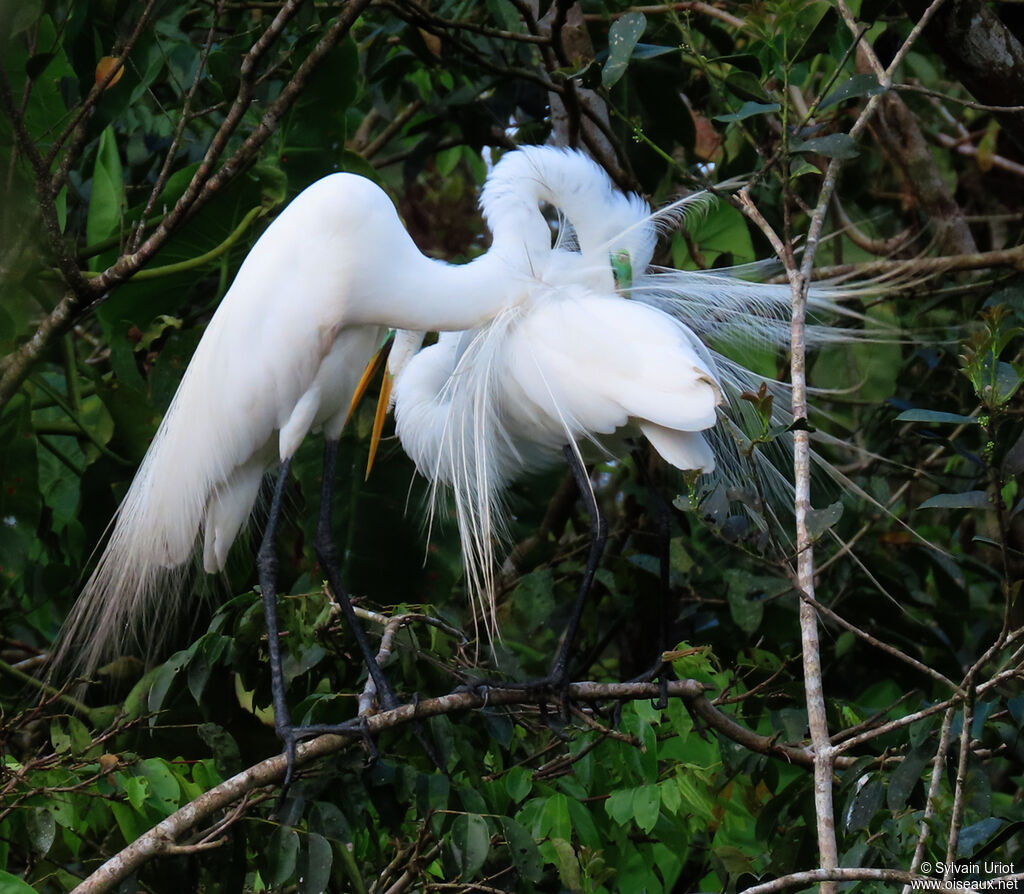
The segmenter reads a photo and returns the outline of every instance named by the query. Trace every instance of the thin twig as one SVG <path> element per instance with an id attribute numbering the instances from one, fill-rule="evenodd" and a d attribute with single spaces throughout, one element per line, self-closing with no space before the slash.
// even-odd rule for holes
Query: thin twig
<path id="1" fill-rule="evenodd" d="M 932 769 L 925 809 L 921 819 L 919 836 L 909 870 L 913 874 L 917 872 L 923 858 L 926 844 L 930 834 L 930 822 L 937 809 L 939 787 L 942 779 L 946 756 L 948 750 L 952 720 L 956 709 L 951 705 L 944 715 L 935 756 L 932 762 Z M 911 889 L 910 885 L 905 885 L 901 894 L 910 894 Z"/>
<path id="2" fill-rule="evenodd" d="M 973 718 L 974 701 L 972 697 L 965 700 L 962 707 L 962 723 L 958 765 L 954 788 L 954 800 L 949 822 L 949 831 L 947 841 L 946 860 L 947 868 L 943 875 L 944 881 L 949 881 L 956 868 L 955 864 L 966 805 L 966 788 L 967 766 L 970 753 L 971 730 Z"/>

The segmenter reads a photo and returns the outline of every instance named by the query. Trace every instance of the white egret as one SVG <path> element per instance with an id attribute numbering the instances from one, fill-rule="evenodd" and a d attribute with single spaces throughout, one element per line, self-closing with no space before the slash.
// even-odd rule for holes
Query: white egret
<path id="1" fill-rule="evenodd" d="M 423 333 L 399 332 L 387 363 L 394 386 L 396 433 L 419 471 L 432 482 L 452 488 L 470 594 L 480 600 L 493 594 L 494 544 L 504 531 L 502 491 L 514 478 L 564 455 L 571 465 L 592 520 L 592 545 L 577 604 L 550 679 L 562 682 L 568 648 L 603 545 L 604 530 L 583 466 L 578 444 L 590 440 L 614 445 L 631 432 L 643 433 L 663 458 L 678 469 L 711 472 L 720 459 L 725 477 L 741 477 L 739 453 L 726 427 L 743 412 L 742 392 L 756 389 L 762 378 L 702 342 L 700 335 L 723 346 L 753 339 L 775 346 L 788 345 L 789 287 L 752 282 L 722 271 L 692 272 L 647 268 L 653 252 L 655 217 L 642 199 L 617 192 L 604 171 L 580 153 L 534 148 L 517 152 L 518 162 L 495 171 L 495 178 L 543 179 L 539 194 L 549 196 L 573 230 L 579 251 L 566 242 L 553 249 L 542 264 L 537 257 L 528 298 L 501 311 L 485 325 L 463 333 L 443 333 L 436 344 L 421 350 Z M 833 291 L 812 289 L 811 306 L 838 311 Z M 848 339 L 849 331 L 810 327 L 810 340 Z M 699 195 L 672 207 L 672 215 L 707 198 Z M 615 289 L 614 266 L 632 268 Z"/>
<path id="2" fill-rule="evenodd" d="M 481 206 L 493 238 L 488 252 L 463 266 L 426 258 L 413 244 L 387 195 L 367 178 L 336 173 L 314 183 L 292 201 L 254 245 L 212 319 L 112 525 L 109 540 L 66 625 L 56 662 L 90 674 L 102 660 L 135 642 L 150 651 L 181 601 L 185 574 L 199 548 L 207 573 L 222 570 L 231 546 L 251 512 L 264 475 L 277 465 L 279 474 L 258 559 L 274 687 L 275 724 L 291 755 L 295 739 L 284 698 L 275 610 L 276 566 L 273 540 L 290 461 L 307 433 L 322 430 L 325 436 L 324 487 L 316 545 L 317 555 L 360 643 L 384 703 L 394 702 L 345 597 L 330 528 L 330 498 L 337 444 L 358 377 L 388 327 L 437 330 L 473 328 L 526 297 L 533 270 L 551 254 L 550 231 L 537 205 L 548 198 L 543 182 L 494 179 L 482 193 Z M 517 164 L 514 152 L 496 168 Z"/>

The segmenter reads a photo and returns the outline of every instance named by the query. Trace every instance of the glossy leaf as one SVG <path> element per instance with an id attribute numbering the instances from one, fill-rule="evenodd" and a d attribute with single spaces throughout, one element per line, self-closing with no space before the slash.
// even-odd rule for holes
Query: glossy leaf
<path id="1" fill-rule="evenodd" d="M 725 114 L 715 116 L 714 120 L 728 123 L 747 119 L 755 116 L 766 115 L 776 112 L 782 107 L 777 103 L 767 103 L 748 100 L 736 112 Z"/>
<path id="2" fill-rule="evenodd" d="M 977 424 L 979 420 L 975 417 L 954 413 L 924 409 L 910 409 L 902 412 L 896 417 L 896 421 L 942 423 L 959 424 Z"/>
<path id="3" fill-rule="evenodd" d="M 790 145 L 790 151 L 794 153 L 808 153 L 819 154 L 829 158 L 834 158 L 846 160 L 855 158 L 861 153 L 855 142 L 847 134 L 831 134 L 826 136 L 797 141 Z"/>
<path id="4" fill-rule="evenodd" d="M 513 819 L 508 817 L 500 817 L 498 821 L 515 869 L 522 879 L 532 882 L 537 882 L 541 877 L 541 859 L 539 851 L 533 838 L 525 828 Z"/>
<path id="5" fill-rule="evenodd" d="M 92 189 L 89 203 L 86 230 L 87 245 L 97 244 L 118 231 L 121 224 L 124 191 L 122 166 L 115 133 L 111 126 L 102 132 L 93 170 Z"/>
<path id="6" fill-rule="evenodd" d="M 986 491 L 975 490 L 960 493 L 940 494 L 930 498 L 921 503 L 919 508 L 933 508 L 956 509 L 964 508 L 985 509 L 994 509 Z"/>
<path id="7" fill-rule="evenodd" d="M 859 74 L 852 77 L 823 99 L 818 108 L 822 110 L 846 100 L 865 96 L 869 97 L 883 92 L 878 83 L 877 77 L 873 74 Z"/>
<path id="8" fill-rule="evenodd" d="M 320 835 L 315 833 L 310 833 L 306 838 L 305 847 L 298 860 L 298 889 L 301 894 L 320 894 L 328 889 L 333 861 L 333 855 L 330 843 Z"/>
<path id="9" fill-rule="evenodd" d="M 615 21 L 609 31 L 609 56 L 602 72 L 602 87 L 609 89 L 624 75 L 634 49 L 647 27 L 647 21 L 643 13 L 630 12 Z"/>
<path id="10" fill-rule="evenodd" d="M 452 823 L 451 842 L 461 879 L 470 880 L 476 876 L 486 859 L 490 849 L 489 834 L 486 821 L 481 816 L 473 814 L 459 814 Z"/>

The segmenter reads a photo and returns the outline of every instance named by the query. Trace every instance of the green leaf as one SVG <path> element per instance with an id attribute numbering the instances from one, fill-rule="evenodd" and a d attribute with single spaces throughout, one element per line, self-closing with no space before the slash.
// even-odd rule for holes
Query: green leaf
<path id="1" fill-rule="evenodd" d="M 764 75 L 764 67 L 758 56 L 752 53 L 732 53 L 721 56 L 717 56 L 710 60 L 714 65 L 722 67 L 729 67 L 748 72 L 759 78 Z"/>
<path id="2" fill-rule="evenodd" d="M 811 175 L 820 175 L 822 172 L 818 167 L 806 159 L 792 162 L 789 171 L 789 176 L 792 181 L 802 176 Z"/>
<path id="3" fill-rule="evenodd" d="M 48 808 L 28 808 L 25 819 L 26 827 L 33 851 L 42 856 L 48 853 L 54 841 L 56 833 L 56 823 L 54 815 Z"/>
<path id="4" fill-rule="evenodd" d="M 809 535 L 813 540 L 817 540 L 822 534 L 839 521 L 843 513 L 843 505 L 839 500 L 823 509 L 810 509 L 807 513 L 806 522 Z"/>
<path id="5" fill-rule="evenodd" d="M 674 814 L 678 811 L 682 801 L 680 790 L 675 778 L 670 778 L 658 783 L 662 804 L 667 811 Z"/>
<path id="6" fill-rule="evenodd" d="M 871 777 L 856 793 L 847 815 L 846 829 L 852 832 L 867 828 L 875 814 L 881 806 L 883 797 L 883 789 L 881 781 L 876 777 Z"/>
<path id="7" fill-rule="evenodd" d="M 37 890 L 29 885 L 19 878 L 5 871 L 0 870 L 0 894 L 37 894 Z"/>
<path id="8" fill-rule="evenodd" d="M 570 816 L 577 841 L 582 845 L 599 851 L 603 845 L 603 840 L 595 824 L 588 808 L 578 798 L 572 797 L 567 802 Z"/>
<path id="9" fill-rule="evenodd" d="M 228 637 L 214 633 L 207 633 L 198 641 L 198 645 L 188 666 L 187 681 L 189 690 L 197 704 L 201 704 L 202 695 L 214 666 L 230 642 Z"/>
<path id="10" fill-rule="evenodd" d="M 676 782 L 683 800 L 691 812 L 707 823 L 712 822 L 715 803 L 714 796 L 709 793 L 704 786 L 699 785 L 693 774 L 683 767 L 678 767 L 676 774 Z"/>
<path id="11" fill-rule="evenodd" d="M 306 837 L 306 845 L 305 850 L 300 859 L 298 886 L 299 894 L 321 894 L 326 890 L 330 880 L 333 861 L 333 852 L 330 844 L 323 836 L 311 831 Z"/>
<path id="12" fill-rule="evenodd" d="M 746 220 L 737 209 L 725 202 L 719 202 L 699 217 L 687 222 L 689 243 L 698 247 L 706 264 L 714 264 L 724 255 L 728 257 L 731 264 L 740 264 L 755 260 L 756 256 Z M 686 269 L 696 269 L 698 265 L 690 256 L 687 241 L 680 236 L 673 240 L 673 264 Z"/>
<path id="13" fill-rule="evenodd" d="M 561 838 L 554 838 L 549 843 L 554 850 L 557 858 L 558 875 L 565 888 L 573 892 L 582 891 L 582 882 L 579 861 L 571 844 L 568 840 Z"/>
<path id="14" fill-rule="evenodd" d="M 647 23 L 646 18 L 642 13 L 634 12 L 625 15 L 615 21 L 609 31 L 609 58 L 602 71 L 602 84 L 605 89 L 609 89 L 625 74 L 632 52 L 646 28 Z"/>
<path id="15" fill-rule="evenodd" d="M 817 54 L 828 53 L 829 42 L 839 22 L 839 18 L 832 4 L 822 1 L 801 6 L 794 17 L 785 19 L 786 47 L 788 60 L 791 65 L 810 59 Z"/>
<path id="16" fill-rule="evenodd" d="M 954 413 L 917 408 L 904 411 L 897 416 L 895 421 L 940 423 L 963 424 L 977 424 L 979 420 L 973 417 Z"/>
<path id="17" fill-rule="evenodd" d="M 571 823 L 568 810 L 567 798 L 564 794 L 558 793 L 547 799 L 541 811 L 538 825 L 541 836 L 548 836 L 554 838 L 562 838 L 568 840 L 571 836 Z"/>
<path id="18" fill-rule="evenodd" d="M 995 403 L 1000 404 L 1007 402 L 1024 382 L 1024 378 L 1019 369 L 1012 364 L 1004 361 L 999 361 L 996 368 L 995 395 Z"/>
<path id="19" fill-rule="evenodd" d="M 989 817 L 962 829 L 958 844 L 958 856 L 965 858 L 972 856 L 979 846 L 994 835 L 1003 825 L 1005 821 L 997 817 Z"/>
<path id="20" fill-rule="evenodd" d="M 122 786 L 131 806 L 136 810 L 141 810 L 149 791 L 149 783 L 145 777 L 125 777 Z"/>
<path id="21" fill-rule="evenodd" d="M 141 813 L 128 805 L 121 803 L 111 803 L 111 809 L 119 830 L 126 841 L 134 841 L 147 831 L 151 825 Z"/>
<path id="22" fill-rule="evenodd" d="M 760 598 L 750 598 L 751 594 L 760 589 L 757 579 L 746 570 L 730 568 L 723 573 L 728 586 L 727 593 L 731 617 L 744 633 L 750 633 L 758 628 L 763 618 L 764 604 Z"/>
<path id="23" fill-rule="evenodd" d="M 197 732 L 204 743 L 210 748 L 217 770 L 224 779 L 239 771 L 242 767 L 239 745 L 235 739 L 224 727 L 212 722 L 206 722 L 198 725 Z"/>
<path id="24" fill-rule="evenodd" d="M 762 104 L 771 104 L 772 99 L 763 87 L 757 76 L 747 71 L 733 71 L 725 78 L 725 85 L 727 89 L 740 99 Z"/>
<path id="25" fill-rule="evenodd" d="M 465 881 L 475 877 L 489 853 L 489 834 L 486 822 L 481 816 L 474 814 L 459 814 L 452 823 L 451 844 L 455 858 L 460 870 L 460 878 Z"/>
<path id="26" fill-rule="evenodd" d="M 934 508 L 957 509 L 961 508 L 990 509 L 994 508 L 988 497 L 987 491 L 974 490 L 955 494 L 940 494 L 932 497 L 920 504 L 919 508 Z"/>
<path id="27" fill-rule="evenodd" d="M 197 644 L 188 649 L 177 652 L 161 665 L 154 676 L 148 697 L 149 710 L 154 714 L 150 722 L 151 727 L 156 721 L 156 714 L 162 710 L 163 704 L 169 690 L 176 676 L 189 661 Z"/>
<path id="28" fill-rule="evenodd" d="M 847 160 L 859 157 L 859 150 L 854 140 L 847 134 L 836 134 L 829 135 L 796 142 L 790 146 L 790 152 L 795 153 L 813 153 L 822 155 L 826 157 Z"/>
<path id="29" fill-rule="evenodd" d="M 453 173 L 462 157 L 462 146 L 456 146 L 449 149 L 439 152 L 436 157 L 435 162 L 437 171 L 441 176 L 448 177 Z"/>
<path id="30" fill-rule="evenodd" d="M 748 100 L 741 106 L 739 110 L 733 113 L 719 115 L 715 116 L 713 120 L 723 122 L 733 122 L 742 120 L 759 115 L 769 114 L 778 111 L 781 107 L 779 103 L 768 103 Z"/>
<path id="31" fill-rule="evenodd" d="M 181 797 L 181 786 L 170 765 L 164 760 L 160 758 L 151 758 L 142 761 L 136 766 L 136 770 L 146 777 L 149 782 L 149 796 L 146 801 L 151 805 L 156 806 L 168 814 L 174 811 L 177 807 Z"/>
<path id="32" fill-rule="evenodd" d="M 50 740 L 56 754 L 60 754 L 71 750 L 71 736 L 66 732 L 58 717 L 54 718 L 50 724 Z"/>
<path id="33" fill-rule="evenodd" d="M 846 81 L 838 88 L 822 100 L 818 107 L 819 111 L 849 99 L 865 96 L 872 96 L 885 91 L 879 84 L 875 74 L 858 74 Z"/>
<path id="34" fill-rule="evenodd" d="M 293 828 L 286 826 L 281 826 L 273 834 L 267 847 L 265 854 L 269 861 L 269 876 L 266 880 L 269 887 L 280 888 L 295 875 L 299 845 L 298 835 Z"/>
<path id="35" fill-rule="evenodd" d="M 922 771 L 930 762 L 933 756 L 934 747 L 929 747 L 929 742 L 907 753 L 900 764 L 889 777 L 888 785 L 886 793 L 886 803 L 890 809 L 897 812 L 902 810 L 905 806 L 915 785 L 921 780 Z"/>
<path id="36" fill-rule="evenodd" d="M 112 236 L 120 228 L 124 191 L 122 167 L 113 126 L 108 126 L 101 134 L 93 173 L 92 188 L 87 215 L 86 240 L 88 245 L 94 245 Z"/>
<path id="37" fill-rule="evenodd" d="M 352 841 L 353 837 L 349 822 L 340 809 L 336 804 L 324 801 L 319 801 L 314 804 L 310 814 L 310 829 L 317 832 L 327 838 L 340 842 L 348 843 Z"/>
<path id="38" fill-rule="evenodd" d="M 619 789 L 612 792 L 605 803 L 605 810 L 612 819 L 621 826 L 627 825 L 633 815 L 633 807 L 634 789 Z"/>
<path id="39" fill-rule="evenodd" d="M 93 747 L 92 737 L 89 730 L 79 718 L 74 716 L 68 716 L 68 729 L 70 737 L 72 753 L 79 757 L 85 756 L 88 751 Z"/>
<path id="40" fill-rule="evenodd" d="M 525 828 L 513 819 L 508 817 L 499 817 L 498 821 L 511 856 L 513 867 L 525 881 L 536 882 L 541 879 L 541 855 L 533 838 Z"/>
<path id="41" fill-rule="evenodd" d="M 679 52 L 679 48 L 674 46 L 666 46 L 642 43 L 638 43 L 634 48 L 630 59 L 644 59 L 655 58 L 667 54 Z"/>
<path id="42" fill-rule="evenodd" d="M 42 12 L 42 0 L 19 0 L 21 1 L 3 5 L 7 7 L 3 12 L 0 26 L 4 28 L 3 40 L 16 36 L 34 25 L 39 19 Z M 2 23 L 2 18 L 8 20 Z"/>
<path id="43" fill-rule="evenodd" d="M 523 22 L 513 4 L 508 0 L 486 0 L 486 6 L 491 15 L 499 24 L 502 29 L 519 33 L 525 30 Z"/>
<path id="44" fill-rule="evenodd" d="M 635 788 L 633 798 L 633 817 L 640 828 L 648 834 L 652 831 L 660 815 L 661 795 L 660 791 L 656 785 L 646 785 Z"/>
<path id="45" fill-rule="evenodd" d="M 504 782 L 506 791 L 513 801 L 520 802 L 524 800 L 529 794 L 533 785 L 531 772 L 523 767 L 513 767 L 506 773 Z"/>

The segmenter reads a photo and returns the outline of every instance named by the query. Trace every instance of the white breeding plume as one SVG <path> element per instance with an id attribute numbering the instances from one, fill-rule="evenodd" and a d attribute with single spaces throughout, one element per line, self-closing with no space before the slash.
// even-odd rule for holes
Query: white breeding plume
<path id="1" fill-rule="evenodd" d="M 503 489 L 517 476 L 558 460 L 563 446 L 592 441 L 619 455 L 624 437 L 641 432 L 664 459 L 678 469 L 716 473 L 735 484 L 752 474 L 729 429 L 751 414 L 750 404 L 739 396 L 763 381 L 732 356 L 750 345 L 789 346 L 790 287 L 749 281 L 729 271 L 689 272 L 649 267 L 658 223 L 706 206 L 714 198 L 700 192 L 654 215 L 642 198 L 617 191 L 604 171 L 580 153 L 535 146 L 515 152 L 516 166 L 501 164 L 486 185 L 483 194 L 514 195 L 526 182 L 562 214 L 561 237 L 544 262 L 536 253 L 527 299 L 501 311 L 483 326 L 460 333 L 443 333 L 436 344 L 421 350 L 423 332 L 398 332 L 389 360 L 398 438 L 422 475 L 452 489 L 471 597 L 493 609 L 494 548 L 504 532 Z M 808 297 L 811 309 L 858 317 L 836 304 L 840 291 L 816 286 Z M 811 344 L 862 337 L 849 330 L 811 325 L 807 332 Z M 750 460 L 763 466 L 771 489 L 783 487 L 785 477 L 760 450 Z M 767 383 L 776 398 L 776 424 L 787 418 L 788 390 L 778 382 Z M 494 635 L 492 610 L 480 614 Z"/>

